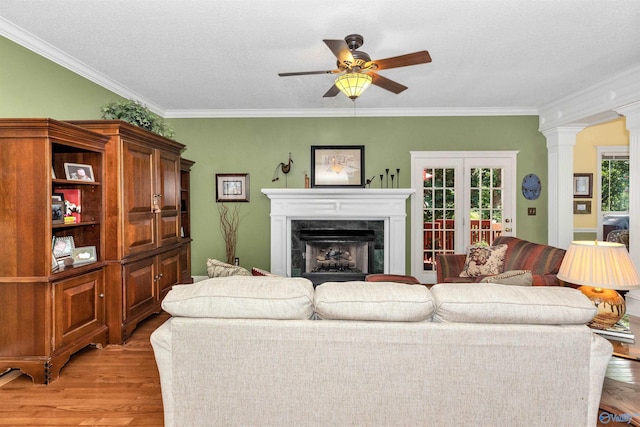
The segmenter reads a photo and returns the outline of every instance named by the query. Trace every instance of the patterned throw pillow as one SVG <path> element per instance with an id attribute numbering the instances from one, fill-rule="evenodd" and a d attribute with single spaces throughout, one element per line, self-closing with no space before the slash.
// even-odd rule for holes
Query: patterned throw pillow
<path id="1" fill-rule="evenodd" d="M 483 283 L 492 283 L 509 285 L 524 286 L 531 286 L 533 281 L 532 274 L 530 270 L 509 270 L 497 275 L 484 277 L 480 282 Z"/>
<path id="2" fill-rule="evenodd" d="M 469 246 L 465 264 L 463 270 L 459 276 L 462 277 L 471 277 L 501 274 L 503 271 L 505 255 L 507 250 L 507 244 L 492 246 Z"/>
<path id="3" fill-rule="evenodd" d="M 212 259 L 207 259 L 207 273 L 209 278 L 218 277 L 225 277 L 238 275 L 247 276 L 251 276 L 251 273 L 243 267 L 232 265 L 218 260 Z"/>
<path id="4" fill-rule="evenodd" d="M 279 276 L 266 270 L 255 267 L 252 267 L 251 272 L 252 275 L 255 276 Z"/>

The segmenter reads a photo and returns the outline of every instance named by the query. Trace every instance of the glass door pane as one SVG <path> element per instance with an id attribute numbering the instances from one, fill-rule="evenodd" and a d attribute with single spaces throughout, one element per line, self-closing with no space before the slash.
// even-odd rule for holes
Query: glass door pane
<path id="1" fill-rule="evenodd" d="M 424 168 L 423 174 L 423 271 L 430 271 L 435 269 L 435 261 L 437 253 L 453 253 L 456 229 L 455 224 L 455 168 Z"/>
<path id="2" fill-rule="evenodd" d="M 497 168 L 471 168 L 469 171 L 469 187 L 470 191 L 469 208 L 469 244 L 484 244 L 491 245 L 496 237 L 500 236 L 502 232 L 503 204 L 503 168 L 495 167 Z"/>

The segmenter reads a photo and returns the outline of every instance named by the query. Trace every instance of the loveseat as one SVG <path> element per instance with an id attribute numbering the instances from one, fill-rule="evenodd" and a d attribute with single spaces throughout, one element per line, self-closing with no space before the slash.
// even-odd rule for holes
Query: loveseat
<path id="1" fill-rule="evenodd" d="M 585 324 L 595 313 L 595 307 L 578 290 L 561 287 L 524 287 L 495 284 L 444 284 L 431 287 L 385 282 L 348 282 L 324 283 L 315 288 L 306 278 L 255 277 L 238 276 L 210 279 L 190 285 L 176 285 L 163 300 L 163 308 L 173 316 L 152 333 L 151 340 L 159 370 L 166 426 L 376 426 L 380 425 L 429 426 L 445 425 L 500 426 L 595 426 L 605 370 L 613 348 L 607 341 L 591 332 Z"/>
<path id="2" fill-rule="evenodd" d="M 495 239 L 491 247 L 485 249 L 470 247 L 466 254 L 441 254 L 436 257 L 437 279 L 439 283 L 462 283 L 486 281 L 488 277 L 503 273 L 529 271 L 531 272 L 533 286 L 560 286 L 561 282 L 556 277 L 565 254 L 566 250 L 556 247 L 535 243 L 514 237 L 506 236 L 501 236 Z M 482 252 L 486 250 L 498 252 L 496 249 L 506 244 L 506 251 L 504 255 L 502 264 L 492 265 L 487 265 L 488 270 L 477 264 L 475 269 L 469 268 L 468 262 L 473 268 L 472 251 L 476 250 Z M 465 275 L 465 270 L 471 272 Z"/>

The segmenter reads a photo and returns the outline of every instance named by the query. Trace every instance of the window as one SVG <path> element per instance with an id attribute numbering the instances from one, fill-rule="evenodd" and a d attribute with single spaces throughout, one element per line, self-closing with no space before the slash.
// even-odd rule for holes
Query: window
<path id="1" fill-rule="evenodd" d="M 603 153 L 601 159 L 601 210 L 604 213 L 619 212 L 628 212 L 629 208 L 629 155 L 620 153 Z"/>

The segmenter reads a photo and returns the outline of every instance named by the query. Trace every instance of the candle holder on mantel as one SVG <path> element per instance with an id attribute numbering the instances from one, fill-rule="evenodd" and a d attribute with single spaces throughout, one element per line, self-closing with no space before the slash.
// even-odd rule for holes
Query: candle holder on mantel
<path id="1" fill-rule="evenodd" d="M 391 169 L 387 168 L 385 170 L 385 174 L 379 174 L 380 180 L 380 188 L 383 188 L 383 184 L 387 183 L 385 188 L 399 188 L 400 180 L 399 176 L 400 172 L 400 168 L 396 168 L 396 174 L 390 173 Z M 389 185 L 389 178 L 391 178 L 391 185 Z M 384 178 L 386 173 L 386 179 Z M 395 185 L 393 184 L 395 180 Z"/>

